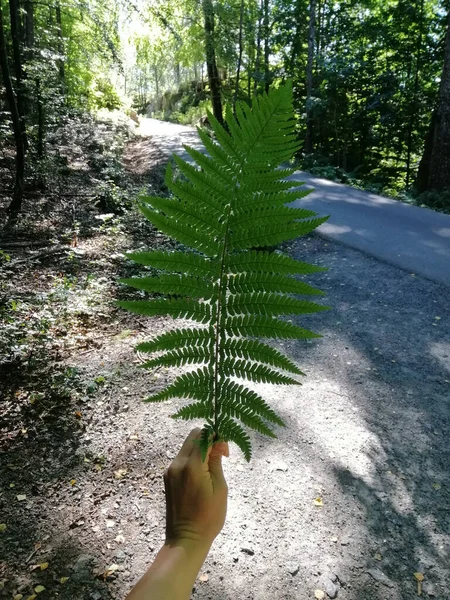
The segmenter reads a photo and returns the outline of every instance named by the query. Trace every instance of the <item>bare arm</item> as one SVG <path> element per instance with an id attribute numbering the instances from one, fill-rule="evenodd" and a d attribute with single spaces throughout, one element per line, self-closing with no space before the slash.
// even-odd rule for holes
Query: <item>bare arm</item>
<path id="1" fill-rule="evenodd" d="M 206 462 L 202 462 L 199 447 L 193 442 L 200 437 L 200 429 L 194 429 L 186 439 L 179 453 L 164 475 L 166 498 L 166 541 L 147 572 L 128 595 L 127 600 L 188 600 L 198 573 L 215 538 L 222 528 L 225 520 L 228 492 L 222 469 L 222 455 L 228 456 L 229 451 L 226 443 L 216 443 L 209 452 Z"/>

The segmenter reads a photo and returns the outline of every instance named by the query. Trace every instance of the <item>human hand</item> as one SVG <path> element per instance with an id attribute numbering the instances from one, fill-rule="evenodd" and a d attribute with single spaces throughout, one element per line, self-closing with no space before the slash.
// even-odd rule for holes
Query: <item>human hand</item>
<path id="1" fill-rule="evenodd" d="M 221 530 L 225 521 L 226 514 L 228 489 L 222 470 L 222 456 L 230 456 L 227 442 L 220 442 L 213 445 L 208 451 L 206 461 L 202 461 L 200 449 L 194 441 L 200 439 L 201 429 L 195 428 L 187 437 L 180 451 L 164 474 L 164 480 L 166 496 L 166 545 L 183 540 L 198 542 L 210 545 Z"/>

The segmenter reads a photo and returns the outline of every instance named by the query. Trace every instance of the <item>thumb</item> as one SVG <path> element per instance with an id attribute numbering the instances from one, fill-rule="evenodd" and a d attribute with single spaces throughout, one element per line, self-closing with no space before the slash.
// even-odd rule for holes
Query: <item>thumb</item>
<path id="1" fill-rule="evenodd" d="M 223 473 L 222 462 L 222 456 L 229 457 L 229 448 L 227 442 L 220 442 L 213 445 L 210 452 L 208 464 L 210 473 L 216 484 L 222 486 L 226 486 L 226 481 Z"/>

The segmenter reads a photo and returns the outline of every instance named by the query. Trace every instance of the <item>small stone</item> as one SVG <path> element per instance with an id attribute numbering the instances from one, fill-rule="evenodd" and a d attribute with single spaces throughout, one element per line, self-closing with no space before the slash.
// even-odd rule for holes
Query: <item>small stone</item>
<path id="1" fill-rule="evenodd" d="M 299 568 L 300 568 L 298 563 L 292 563 L 287 566 L 287 571 L 293 576 L 294 576 L 299 572 Z"/>
<path id="2" fill-rule="evenodd" d="M 242 549 L 241 547 L 241 552 L 245 553 L 251 556 L 253 556 L 255 553 L 253 549 L 243 547 Z"/>
<path id="3" fill-rule="evenodd" d="M 107 519 L 106 522 L 106 527 L 109 528 L 113 528 L 115 525 L 115 521 L 110 519 Z"/>
<path id="4" fill-rule="evenodd" d="M 424 593 L 430 597 L 436 597 L 437 595 L 435 587 L 433 583 L 429 582 L 424 582 L 422 585 L 422 589 Z"/>
<path id="5" fill-rule="evenodd" d="M 270 467 L 271 472 L 276 471 L 280 471 L 287 472 L 288 470 L 288 465 L 283 461 L 277 461 L 273 463 L 272 463 Z"/>
<path id="6" fill-rule="evenodd" d="M 120 549 L 119 549 L 115 551 L 114 557 L 118 563 L 121 563 L 125 561 L 126 557 L 126 555 L 124 551 Z"/>
<path id="7" fill-rule="evenodd" d="M 103 598 L 102 594 L 98 591 L 94 591 L 96 592 L 92 592 L 89 596 L 89 600 L 100 600 Z"/>
<path id="8" fill-rule="evenodd" d="M 346 546 L 350 544 L 350 538 L 346 536 L 344 536 L 343 538 L 342 536 L 340 543 L 342 546 Z"/>
<path id="9" fill-rule="evenodd" d="M 391 581 L 381 570 L 374 568 L 372 569 L 368 569 L 367 572 L 373 579 L 379 583 L 388 587 L 393 587 L 393 583 Z"/>
<path id="10" fill-rule="evenodd" d="M 324 590 L 329 597 L 329 598 L 335 599 L 338 593 L 338 588 L 332 580 L 328 578 L 324 578 L 323 584 Z"/>

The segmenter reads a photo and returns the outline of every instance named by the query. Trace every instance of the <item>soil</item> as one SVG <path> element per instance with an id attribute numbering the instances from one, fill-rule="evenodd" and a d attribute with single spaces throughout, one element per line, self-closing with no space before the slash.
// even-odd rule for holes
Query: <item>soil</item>
<path id="1" fill-rule="evenodd" d="M 258 386 L 288 425 L 274 441 L 252 434 L 253 458 L 249 465 L 234 446 L 224 468 L 230 491 L 227 523 L 212 548 L 193 591 L 192 599 L 237 600 L 302 600 L 325 597 L 347 600 L 409 600 L 418 596 L 416 573 L 424 574 L 423 597 L 450 599 L 450 346 L 448 289 L 316 236 L 305 237 L 283 248 L 294 257 L 328 267 L 330 271 L 310 277 L 309 281 L 326 292 L 331 311 L 302 320 L 302 324 L 324 335 L 314 342 L 277 344 L 307 372 L 302 388 Z M 37 597 L 76 600 L 122 599 L 145 570 L 163 542 L 165 509 L 162 474 L 193 425 L 168 418 L 182 403 L 175 401 L 153 406 L 141 401 L 173 376 L 171 370 L 144 371 L 133 349 L 136 343 L 174 326 L 170 318 L 139 319 L 115 307 L 114 300 L 124 294 L 117 279 L 132 270 L 122 253 L 135 247 L 171 247 L 171 242 L 143 223 L 133 206 L 120 215 L 106 218 L 86 200 L 78 205 L 83 225 L 74 246 L 63 216 L 45 223 L 39 207 L 50 201 L 42 197 L 40 205 L 30 205 L 14 232 L 5 228 L 2 240 L 66 239 L 67 253 L 36 257 L 41 248 L 1 246 L 12 258 L 3 264 L 1 291 L 4 306 L 14 297 L 18 303 L 11 318 L 34 325 L 40 310 L 48 311 L 46 337 L 31 335 L 33 347 L 17 351 L 2 362 L 2 414 L 0 418 L 1 480 L 0 511 L 0 597 L 33 596 L 36 585 L 46 588 Z M 162 167 L 166 159 L 151 139 L 130 138 L 125 147 L 123 176 L 131 193 L 144 185 L 150 192 L 163 190 Z M 92 191 L 92 174 L 87 170 L 80 187 Z"/>

